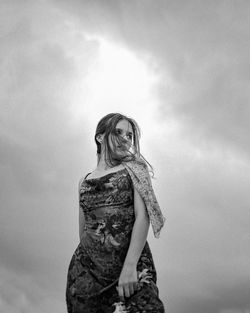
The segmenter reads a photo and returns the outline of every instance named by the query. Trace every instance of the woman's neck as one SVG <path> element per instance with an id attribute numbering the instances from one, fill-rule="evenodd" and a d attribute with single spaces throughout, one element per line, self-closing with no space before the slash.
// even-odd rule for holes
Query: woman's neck
<path id="1" fill-rule="evenodd" d="M 113 167 L 111 166 L 109 166 L 106 162 L 103 155 L 101 155 L 100 159 L 97 165 L 96 170 L 101 171 L 105 171 Z"/>

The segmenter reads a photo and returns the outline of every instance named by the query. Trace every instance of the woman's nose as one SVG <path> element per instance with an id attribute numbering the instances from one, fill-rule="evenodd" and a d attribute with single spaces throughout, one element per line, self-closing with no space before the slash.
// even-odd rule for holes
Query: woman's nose
<path id="1" fill-rule="evenodd" d="M 130 143 L 129 137 L 125 135 L 123 138 L 123 139 L 125 143 L 125 144 L 129 145 Z"/>
<path id="2" fill-rule="evenodd" d="M 126 134 L 125 134 L 121 135 L 121 136 L 123 140 L 127 141 L 127 137 Z"/>
<path id="3" fill-rule="evenodd" d="M 124 143 L 127 147 L 128 149 L 131 145 L 131 141 L 130 141 L 128 136 L 124 136 L 126 137 L 123 137 Z"/>

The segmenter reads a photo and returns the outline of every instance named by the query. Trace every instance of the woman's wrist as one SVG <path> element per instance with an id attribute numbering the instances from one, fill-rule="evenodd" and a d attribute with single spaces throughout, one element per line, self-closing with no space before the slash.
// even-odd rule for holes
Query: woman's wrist
<path id="1" fill-rule="evenodd" d="M 129 269 L 129 270 L 133 269 L 137 267 L 137 262 L 139 261 L 131 260 L 125 260 L 123 267 L 123 269 Z"/>

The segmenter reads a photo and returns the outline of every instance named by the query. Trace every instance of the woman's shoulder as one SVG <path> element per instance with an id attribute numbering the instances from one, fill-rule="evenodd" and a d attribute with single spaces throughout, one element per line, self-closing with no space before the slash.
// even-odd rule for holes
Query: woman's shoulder
<path id="1" fill-rule="evenodd" d="M 78 181 L 78 189 L 79 189 L 85 178 L 88 174 L 86 175 L 81 177 Z"/>
<path id="2" fill-rule="evenodd" d="M 80 189 L 80 187 L 84 181 L 92 172 L 87 172 L 87 173 L 80 177 L 78 181 L 78 186 Z"/>

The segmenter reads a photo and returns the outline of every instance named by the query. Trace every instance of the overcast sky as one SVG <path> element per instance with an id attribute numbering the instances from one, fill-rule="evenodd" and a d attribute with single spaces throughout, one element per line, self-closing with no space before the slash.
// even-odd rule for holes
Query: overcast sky
<path id="1" fill-rule="evenodd" d="M 0 247 L 0 313 L 66 313 L 65 292 L 67 270 L 72 255 L 78 243 L 78 180 L 96 166 L 96 152 L 93 138 L 96 125 L 101 117 L 110 112 L 121 112 L 136 119 L 142 129 L 141 152 L 155 168 L 154 188 L 166 219 L 166 224 L 159 239 L 155 239 L 150 230 L 149 241 L 157 268 L 160 294 L 168 313 L 250 313 L 250 307 L 250 187 L 250 147 L 249 143 L 250 123 L 250 2 L 246 1 L 125 0 L 57 0 L 0 0 L 0 172 L 1 176 Z"/>

